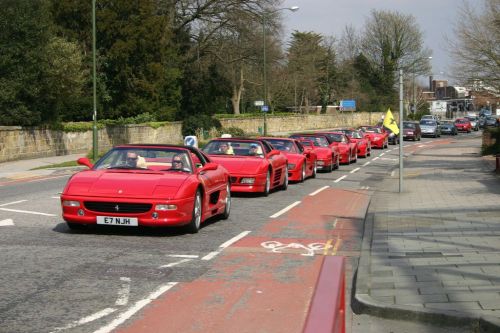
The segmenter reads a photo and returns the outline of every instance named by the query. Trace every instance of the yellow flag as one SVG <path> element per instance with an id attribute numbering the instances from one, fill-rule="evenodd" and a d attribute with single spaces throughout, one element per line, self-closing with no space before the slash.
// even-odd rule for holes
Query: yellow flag
<path id="1" fill-rule="evenodd" d="M 391 111 L 388 109 L 384 119 L 383 126 L 391 131 L 396 135 L 400 134 L 399 133 L 399 129 Z"/>

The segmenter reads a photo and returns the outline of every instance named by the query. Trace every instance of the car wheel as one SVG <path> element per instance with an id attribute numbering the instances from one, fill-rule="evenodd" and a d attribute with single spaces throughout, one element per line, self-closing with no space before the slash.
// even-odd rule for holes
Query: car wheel
<path id="1" fill-rule="evenodd" d="M 357 157 L 358 157 L 356 152 L 355 154 L 354 152 L 354 158 L 353 163 L 357 163 Z"/>
<path id="2" fill-rule="evenodd" d="M 299 182 L 303 182 L 305 180 L 306 176 L 306 162 L 305 160 L 302 166 L 301 177 L 299 181 Z"/>
<path id="3" fill-rule="evenodd" d="M 281 186 L 281 190 L 286 191 L 288 187 L 289 182 L 288 173 L 288 169 L 286 166 L 285 171 L 285 177 L 283 185 Z"/>
<path id="4" fill-rule="evenodd" d="M 311 176 L 312 178 L 316 178 L 317 170 L 317 165 L 316 160 L 314 163 L 312 176 Z"/>
<path id="5" fill-rule="evenodd" d="M 229 218 L 231 206 L 231 199 L 230 184 L 228 183 L 226 187 L 226 199 L 224 211 L 222 215 L 222 219 L 224 219 L 224 220 Z"/>
<path id="6" fill-rule="evenodd" d="M 269 195 L 270 191 L 271 173 L 271 172 L 269 169 L 266 176 L 266 181 L 264 190 L 263 195 L 267 197 Z"/>
<path id="7" fill-rule="evenodd" d="M 421 141 L 421 136 L 418 136 L 418 141 Z"/>
<path id="8" fill-rule="evenodd" d="M 187 231 L 190 233 L 197 233 L 199 230 L 201 224 L 202 210 L 202 198 L 200 190 L 197 190 L 196 193 L 195 197 L 193 210 L 192 214 L 192 218 L 190 222 L 187 226 Z"/>

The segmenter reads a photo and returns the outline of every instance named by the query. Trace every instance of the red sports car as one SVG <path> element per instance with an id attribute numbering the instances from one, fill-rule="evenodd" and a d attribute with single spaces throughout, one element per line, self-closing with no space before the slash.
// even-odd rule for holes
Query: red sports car
<path id="1" fill-rule="evenodd" d="M 268 142 L 276 149 L 280 150 L 288 158 L 288 172 L 289 180 L 292 181 L 303 182 L 308 177 L 315 178 L 317 169 L 317 157 L 314 151 L 306 150 L 298 140 L 288 138 L 266 137 L 264 138 L 260 138 Z"/>
<path id="2" fill-rule="evenodd" d="M 351 129 L 339 129 L 335 131 L 338 131 L 344 133 L 350 140 L 357 143 L 358 147 L 357 149 L 358 149 L 357 153 L 359 157 L 361 157 L 366 158 L 366 157 L 371 155 L 371 144 L 370 140 L 368 136 L 365 137 L 363 132 L 361 130 Z"/>
<path id="3" fill-rule="evenodd" d="M 333 145 L 337 146 L 340 156 L 340 163 L 345 164 L 355 163 L 357 160 L 357 156 L 358 146 L 356 142 L 352 141 L 343 133 L 339 131 L 331 131 L 326 132 L 318 132 L 321 134 L 325 134 L 329 138 Z"/>
<path id="4" fill-rule="evenodd" d="M 383 149 L 388 147 L 388 134 L 383 132 L 380 127 L 374 126 L 360 126 L 359 129 L 361 130 L 369 136 L 371 143 L 372 147 Z"/>
<path id="5" fill-rule="evenodd" d="M 269 143 L 261 139 L 233 138 L 220 138 L 209 141 L 203 149 L 203 151 L 210 156 L 211 160 L 223 165 L 229 172 L 231 177 L 231 191 L 238 192 L 260 192 L 267 196 L 272 189 L 279 188 L 286 190 L 288 186 L 288 173 L 287 166 L 288 162 L 286 156 L 278 150 L 273 148 Z"/>
<path id="6" fill-rule="evenodd" d="M 466 118 L 457 118 L 455 121 L 455 126 L 460 133 L 460 131 L 463 132 L 470 133 L 472 130 L 472 126 L 470 120 Z"/>
<path id="7" fill-rule="evenodd" d="M 198 149 L 184 146 L 135 144 L 114 147 L 93 165 L 87 158 L 80 158 L 77 162 L 90 168 L 74 175 L 69 179 L 61 195 L 62 215 L 68 226 L 72 229 L 88 225 L 147 226 L 155 226 L 159 227 L 185 225 L 188 232 L 197 233 L 201 223 L 212 216 L 219 215 L 224 219 L 229 217 L 231 202 L 229 173 L 224 167 L 214 163 Z"/>
<path id="8" fill-rule="evenodd" d="M 315 148 L 314 150 L 317 156 L 317 168 L 325 171 L 330 172 L 334 169 L 338 169 L 340 162 L 340 156 L 337 147 L 331 143 L 327 137 L 323 134 L 305 133 L 307 134 L 294 134 L 289 137 L 303 142 L 309 140 L 313 142 Z"/>

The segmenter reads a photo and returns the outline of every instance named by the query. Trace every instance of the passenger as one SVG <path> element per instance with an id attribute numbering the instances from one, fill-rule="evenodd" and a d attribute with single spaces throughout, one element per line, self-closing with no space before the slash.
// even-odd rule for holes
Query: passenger
<path id="1" fill-rule="evenodd" d="M 172 170 L 182 170 L 184 169 L 184 165 L 183 160 L 181 154 L 175 154 L 173 158 L 171 164 L 172 164 L 171 169 Z"/>
<path id="2" fill-rule="evenodd" d="M 252 156 L 257 156 L 261 155 L 261 150 L 258 144 L 252 143 L 250 146 L 248 154 Z"/>
<path id="3" fill-rule="evenodd" d="M 224 142 L 222 142 L 219 146 L 219 153 L 222 154 L 226 154 L 233 155 L 234 153 L 232 148 L 228 143 Z"/>
<path id="4" fill-rule="evenodd" d="M 147 168 L 146 163 L 144 158 L 140 156 L 135 152 L 131 151 L 130 151 L 128 152 L 127 153 L 126 162 L 126 166 L 133 168 Z"/>

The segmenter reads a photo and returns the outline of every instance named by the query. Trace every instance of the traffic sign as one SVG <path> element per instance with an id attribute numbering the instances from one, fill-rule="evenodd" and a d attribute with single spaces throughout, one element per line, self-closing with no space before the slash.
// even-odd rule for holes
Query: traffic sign
<path id="1" fill-rule="evenodd" d="M 342 111 L 355 111 L 356 109 L 356 101 L 354 100 L 341 100 L 340 102 L 340 106 Z"/>
<path id="2" fill-rule="evenodd" d="M 261 111 L 264 112 L 268 112 L 269 110 L 269 106 L 265 105 L 262 105 L 261 107 Z"/>
<path id="3" fill-rule="evenodd" d="M 258 107 L 260 106 L 260 107 L 264 105 L 264 101 L 262 100 L 256 100 L 255 102 L 254 100 L 254 105 Z"/>
<path id="4" fill-rule="evenodd" d="M 196 136 L 186 136 L 184 139 L 184 145 L 189 146 L 195 147 L 198 148 L 198 141 Z"/>

